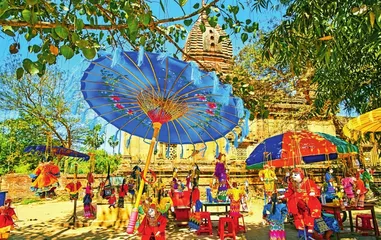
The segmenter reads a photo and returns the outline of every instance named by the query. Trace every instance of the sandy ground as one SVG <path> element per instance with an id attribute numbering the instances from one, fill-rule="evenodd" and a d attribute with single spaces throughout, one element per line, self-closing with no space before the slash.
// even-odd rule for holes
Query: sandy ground
<path id="1" fill-rule="evenodd" d="M 17 222 L 18 228 L 12 231 L 12 236 L 8 239 L 25 239 L 48 240 L 53 239 L 74 240 L 85 239 L 140 239 L 137 236 L 125 234 L 125 229 L 115 229 L 111 228 L 107 229 L 92 227 L 83 227 L 74 229 L 70 229 L 63 227 L 63 223 L 67 222 L 73 212 L 73 203 L 69 201 L 62 202 L 52 201 L 44 201 L 44 202 L 25 205 L 16 205 L 14 206 L 19 219 Z M 247 232 L 238 234 L 236 239 L 268 239 L 268 228 L 262 224 L 261 216 L 263 200 L 255 200 L 249 204 L 250 212 L 245 218 Z M 198 237 L 194 232 L 190 232 L 188 228 L 182 228 L 175 226 L 170 218 L 167 228 L 166 237 L 170 240 L 174 239 L 178 240 L 203 239 L 220 239 L 217 235 L 217 221 L 213 221 L 214 231 L 213 236 L 202 235 Z M 287 239 L 297 239 L 297 233 L 292 225 L 286 223 Z M 375 237 L 350 234 L 345 234 L 340 239 L 376 239 Z M 78 216 L 83 220 L 82 206 L 79 200 L 78 211 Z M 378 208 L 377 211 L 379 224 L 381 219 L 381 209 Z M 347 220 L 345 224 L 349 224 Z M 333 236 L 331 239 L 335 239 Z"/>

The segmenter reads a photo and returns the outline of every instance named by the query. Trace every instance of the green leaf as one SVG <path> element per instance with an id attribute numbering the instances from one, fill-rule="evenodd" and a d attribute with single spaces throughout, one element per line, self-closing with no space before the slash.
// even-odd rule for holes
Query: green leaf
<path id="1" fill-rule="evenodd" d="M 143 46 L 144 46 L 146 41 L 146 37 L 145 36 L 141 36 L 140 39 L 140 45 Z"/>
<path id="2" fill-rule="evenodd" d="M 26 0 L 27 5 L 34 5 L 38 3 L 38 0 Z"/>
<path id="3" fill-rule="evenodd" d="M 186 4 L 188 0 L 179 0 L 179 3 L 182 8 L 185 4 Z"/>
<path id="4" fill-rule="evenodd" d="M 23 19 L 28 22 L 31 20 L 31 16 L 32 14 L 30 13 L 32 12 L 26 9 L 25 8 L 22 12 Z"/>
<path id="5" fill-rule="evenodd" d="M 132 32 L 136 32 L 138 27 L 138 19 L 134 16 L 129 16 L 128 21 L 127 19 L 128 29 Z"/>
<path id="6" fill-rule="evenodd" d="M 21 67 L 19 67 L 16 71 L 16 76 L 18 80 L 22 78 L 24 74 L 24 69 Z"/>
<path id="7" fill-rule="evenodd" d="M 89 46 L 89 41 L 85 40 L 79 40 L 75 42 L 76 46 L 77 46 L 82 49 L 83 48 L 85 48 Z"/>
<path id="8" fill-rule="evenodd" d="M 199 5 L 201 4 L 198 3 L 194 4 L 193 8 L 196 9 L 197 9 L 201 6 Z"/>
<path id="9" fill-rule="evenodd" d="M 246 19 L 246 23 L 247 25 L 251 24 L 252 21 L 250 19 Z"/>
<path id="10" fill-rule="evenodd" d="M 75 29 L 80 31 L 81 30 L 84 28 L 84 23 L 82 19 L 77 18 L 75 21 Z"/>
<path id="11" fill-rule="evenodd" d="M 191 19 L 188 19 L 184 20 L 184 25 L 186 26 L 190 26 L 192 24 L 193 20 Z"/>
<path id="12" fill-rule="evenodd" d="M 36 45 L 30 46 L 28 48 L 29 52 L 37 53 L 41 51 L 41 47 L 40 46 L 35 44 Z"/>
<path id="13" fill-rule="evenodd" d="M 203 34 L 206 30 L 206 28 L 204 24 L 202 22 L 199 26 L 202 33 L 203 31 Z"/>
<path id="14" fill-rule="evenodd" d="M 8 9 L 8 1 L 4 0 L 0 2 L 0 18 Z"/>
<path id="15" fill-rule="evenodd" d="M 74 52 L 72 48 L 66 45 L 64 45 L 60 47 L 60 52 L 66 59 L 70 59 L 74 56 Z"/>
<path id="16" fill-rule="evenodd" d="M 246 42 L 248 38 L 248 34 L 246 33 L 242 33 L 241 36 L 242 43 L 245 43 Z"/>
<path id="17" fill-rule="evenodd" d="M 3 32 L 9 36 L 14 37 L 15 35 L 15 34 L 12 27 L 10 26 L 3 26 L 2 29 Z"/>
<path id="18" fill-rule="evenodd" d="M 34 63 L 29 59 L 27 58 L 23 60 L 23 67 L 29 74 L 34 75 L 38 73 L 39 71 L 35 63 Z"/>
<path id="19" fill-rule="evenodd" d="M 144 14 L 143 14 L 142 18 L 142 22 L 144 26 L 148 26 L 151 21 L 151 15 L 150 13 L 146 13 Z"/>
<path id="20" fill-rule="evenodd" d="M 85 48 L 81 49 L 83 53 L 83 54 L 86 58 L 90 60 L 94 58 L 96 55 L 96 51 L 97 53 L 96 49 L 90 48 Z"/>
<path id="21" fill-rule="evenodd" d="M 65 27 L 61 26 L 57 26 L 55 29 L 55 33 L 62 39 L 67 39 L 67 38 L 69 34 L 69 30 Z"/>
<path id="22" fill-rule="evenodd" d="M 217 16 L 212 16 L 214 17 L 210 17 L 209 16 L 208 21 L 211 27 L 214 27 L 212 28 L 216 27 L 218 19 Z"/>

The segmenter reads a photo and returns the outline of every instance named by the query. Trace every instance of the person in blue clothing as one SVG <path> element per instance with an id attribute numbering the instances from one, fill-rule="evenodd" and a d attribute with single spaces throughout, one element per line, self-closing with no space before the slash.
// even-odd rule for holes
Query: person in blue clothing
<path id="1" fill-rule="evenodd" d="M 336 196 L 336 191 L 334 185 L 333 187 L 334 180 L 333 173 L 333 169 L 330 167 L 329 166 L 326 170 L 325 177 L 325 182 L 326 186 L 325 191 L 325 195 L 327 202 L 332 202 L 332 201 Z"/>
<path id="2" fill-rule="evenodd" d="M 273 193 L 271 197 L 271 201 L 267 204 L 264 206 L 263 213 L 263 219 L 265 219 L 269 224 L 269 239 L 272 240 L 285 240 L 286 238 L 286 234 L 284 226 L 284 222 L 286 217 L 288 213 L 287 205 L 283 202 L 279 202 L 278 199 L 277 193 Z"/>

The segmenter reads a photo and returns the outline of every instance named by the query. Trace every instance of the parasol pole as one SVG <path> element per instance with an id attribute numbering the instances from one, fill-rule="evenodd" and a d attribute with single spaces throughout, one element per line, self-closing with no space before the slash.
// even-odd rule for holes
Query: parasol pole
<path id="1" fill-rule="evenodd" d="M 75 227 L 76 221 L 78 217 L 77 216 L 77 200 L 78 199 L 74 198 L 74 205 L 73 214 L 68 221 L 69 223 L 72 219 L 72 224 L 75 229 Z M 77 179 L 78 165 L 76 162 L 74 165 L 74 181 L 78 180 Z M 76 182 L 75 183 L 76 185 Z"/>
<path id="2" fill-rule="evenodd" d="M 131 215 L 130 213 L 129 223 L 127 227 L 127 233 L 131 235 L 134 231 L 138 215 L 138 209 L 143 191 L 144 185 L 144 181 L 141 181 L 139 187 L 138 193 L 136 199 L 134 208 L 132 210 Z M 154 130 L 152 139 L 151 140 L 148 153 L 146 162 L 143 173 L 143 179 L 145 179 L 150 163 L 155 144 L 161 127 L 163 125 L 159 122 L 154 122 L 153 125 Z"/>

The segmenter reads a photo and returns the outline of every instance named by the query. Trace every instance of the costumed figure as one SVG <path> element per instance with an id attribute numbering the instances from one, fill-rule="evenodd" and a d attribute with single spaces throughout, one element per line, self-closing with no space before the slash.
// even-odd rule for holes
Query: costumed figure
<path id="1" fill-rule="evenodd" d="M 295 168 L 292 172 L 291 179 L 288 186 L 287 192 L 285 193 L 285 197 L 287 200 L 287 206 L 289 211 L 293 216 L 295 225 L 301 235 L 308 239 L 307 236 L 314 232 L 314 219 L 321 217 L 321 203 L 317 198 L 320 194 L 319 190 L 316 185 L 314 181 L 304 176 L 303 170 L 299 168 Z M 305 232 L 306 228 L 308 233 Z"/>
<path id="2" fill-rule="evenodd" d="M 130 178 L 128 184 L 128 194 L 129 194 L 131 198 L 131 202 L 133 203 L 135 199 L 135 187 L 136 189 L 135 180 L 132 178 Z"/>
<path id="3" fill-rule="evenodd" d="M 113 207 L 114 208 L 115 208 L 116 202 L 115 190 L 112 190 L 112 194 L 111 195 L 108 199 L 109 208 Z"/>
<path id="4" fill-rule="evenodd" d="M 330 240 L 331 235 L 336 232 L 340 232 L 340 228 L 337 220 L 333 216 L 329 216 L 323 213 L 321 217 L 315 219 L 314 228 L 313 239 L 320 240 Z"/>
<path id="5" fill-rule="evenodd" d="M 264 182 L 264 187 L 265 197 L 269 199 L 276 190 L 275 186 L 275 182 L 277 179 L 275 172 L 273 168 L 267 164 L 265 166 L 264 164 L 264 169 L 259 171 L 259 176 L 261 181 Z"/>
<path id="6" fill-rule="evenodd" d="M 242 188 L 238 188 L 238 186 L 236 182 L 233 182 L 232 187 L 233 185 L 233 187 L 227 190 L 227 194 L 230 200 L 230 215 L 233 216 L 239 216 L 240 214 L 240 212 L 241 200 L 244 194 L 244 192 Z"/>
<path id="7" fill-rule="evenodd" d="M 193 168 L 192 171 L 192 176 L 191 174 L 192 180 L 192 184 L 193 188 L 196 187 L 198 187 L 200 174 L 201 172 L 197 164 L 195 163 Z"/>
<path id="8" fill-rule="evenodd" d="M 229 189 L 228 186 L 227 177 L 226 173 L 222 173 L 224 174 L 220 174 L 218 189 L 217 194 L 217 200 L 220 202 L 226 202 L 227 198 L 227 190 Z"/>
<path id="9" fill-rule="evenodd" d="M 364 208 L 365 195 L 367 192 L 367 190 L 365 186 L 364 182 L 361 178 L 361 171 L 358 171 L 356 175 L 356 205 L 358 209 Z"/>
<path id="10" fill-rule="evenodd" d="M 121 186 L 120 186 L 118 194 L 118 208 L 124 208 L 124 198 L 125 196 L 128 192 L 128 185 L 126 185 L 126 181 L 124 178 Z"/>
<path id="11" fill-rule="evenodd" d="M 92 204 L 92 200 L 93 196 L 94 196 L 92 191 L 91 184 L 92 183 L 88 182 L 86 187 L 85 190 L 85 195 L 83 199 L 84 211 L 84 217 L 87 218 L 93 218 L 95 215 L 95 209 Z"/>
<path id="12" fill-rule="evenodd" d="M 0 207 L 0 239 L 8 239 L 10 234 L 10 231 L 14 229 L 15 225 L 14 221 L 17 221 L 18 219 L 14 210 L 11 206 L 12 199 L 6 199 L 3 206 Z"/>
<path id="13" fill-rule="evenodd" d="M 60 175 L 60 170 L 58 166 L 54 164 L 52 155 L 47 158 L 47 162 L 43 162 L 39 164 L 39 166 L 35 169 L 34 173 L 30 175 L 33 181 L 31 186 L 31 190 L 35 192 L 37 196 L 44 197 L 51 197 L 56 196 L 54 190 L 59 186 L 58 179 Z"/>
<path id="14" fill-rule="evenodd" d="M 80 181 L 76 180 L 72 182 L 71 182 L 66 185 L 65 190 L 69 193 L 70 199 L 71 200 L 77 200 L 79 195 L 79 193 L 82 189 L 82 185 Z"/>
<path id="15" fill-rule="evenodd" d="M 333 175 L 333 169 L 330 167 L 329 166 L 326 170 L 325 177 L 325 188 L 324 195 L 325 193 L 326 202 L 333 202 L 331 201 L 335 198 L 336 194 L 335 188 L 333 184 L 334 183 L 334 179 L 332 173 Z"/>
<path id="16" fill-rule="evenodd" d="M 188 174 L 186 177 L 186 188 L 189 190 L 193 189 L 192 188 L 192 180 L 191 182 L 192 176 L 192 170 L 190 170 L 189 169 Z"/>
<path id="17" fill-rule="evenodd" d="M 167 193 L 164 193 L 164 195 L 158 199 L 159 204 L 157 206 L 157 211 L 161 213 L 161 214 L 167 218 L 168 218 L 168 212 L 170 209 L 173 213 L 174 211 L 174 207 L 172 199 L 169 197 Z"/>
<path id="18" fill-rule="evenodd" d="M 151 205 L 141 223 L 139 226 L 138 231 L 141 236 L 142 236 L 141 240 L 148 240 L 152 239 L 159 240 L 165 240 L 165 230 L 167 222 L 167 219 L 160 214 L 156 209 L 156 208 L 155 204 L 151 204 Z"/>
<path id="19" fill-rule="evenodd" d="M 376 196 L 380 196 L 381 194 L 379 189 L 375 186 L 374 181 L 373 175 L 374 171 L 370 168 L 366 168 L 363 172 L 361 176 L 361 178 L 364 182 L 365 186 L 366 187 L 368 191 L 366 195 L 366 199 L 367 201 L 378 200 L 374 197 Z"/>
<path id="20" fill-rule="evenodd" d="M 217 197 L 216 197 L 219 202 L 225 202 L 226 200 L 227 195 L 226 194 L 229 187 L 228 184 L 227 179 L 228 177 L 226 173 L 225 162 L 225 154 L 220 153 L 218 157 L 216 158 L 217 162 L 216 162 L 214 174 L 213 185 L 215 185 L 217 179 L 218 182 Z"/>
<path id="21" fill-rule="evenodd" d="M 263 213 L 263 219 L 265 219 L 269 224 L 269 239 L 272 240 L 285 240 L 286 238 L 286 234 L 284 226 L 284 222 L 286 217 L 288 213 L 287 205 L 281 202 L 278 202 L 277 193 L 273 193 L 270 202 L 264 206 Z"/>
<path id="22" fill-rule="evenodd" d="M 353 206 L 355 205 L 355 195 L 353 189 L 353 188 L 355 185 L 356 180 L 352 175 L 350 171 L 347 171 L 346 175 L 345 176 L 341 181 L 344 191 L 347 201 L 348 205 Z"/>
<path id="23" fill-rule="evenodd" d="M 173 170 L 172 181 L 171 185 L 172 193 L 175 191 L 177 191 L 179 186 L 178 184 L 179 180 L 177 177 L 178 171 L 179 170 L 175 167 Z"/>
<path id="24" fill-rule="evenodd" d="M 216 157 L 217 162 L 216 160 L 214 175 L 215 179 L 219 181 L 221 179 L 221 175 L 226 175 L 225 160 L 225 154 L 221 154 L 221 152 L 217 158 Z M 226 178 L 225 179 L 226 181 Z"/>
<path id="25" fill-rule="evenodd" d="M 142 220 L 147 213 L 149 208 L 153 201 L 152 200 L 152 199 L 146 196 L 146 194 L 145 192 L 142 196 L 141 201 L 138 208 L 138 219 L 136 223 L 136 226 L 137 228 L 140 224 Z"/>

